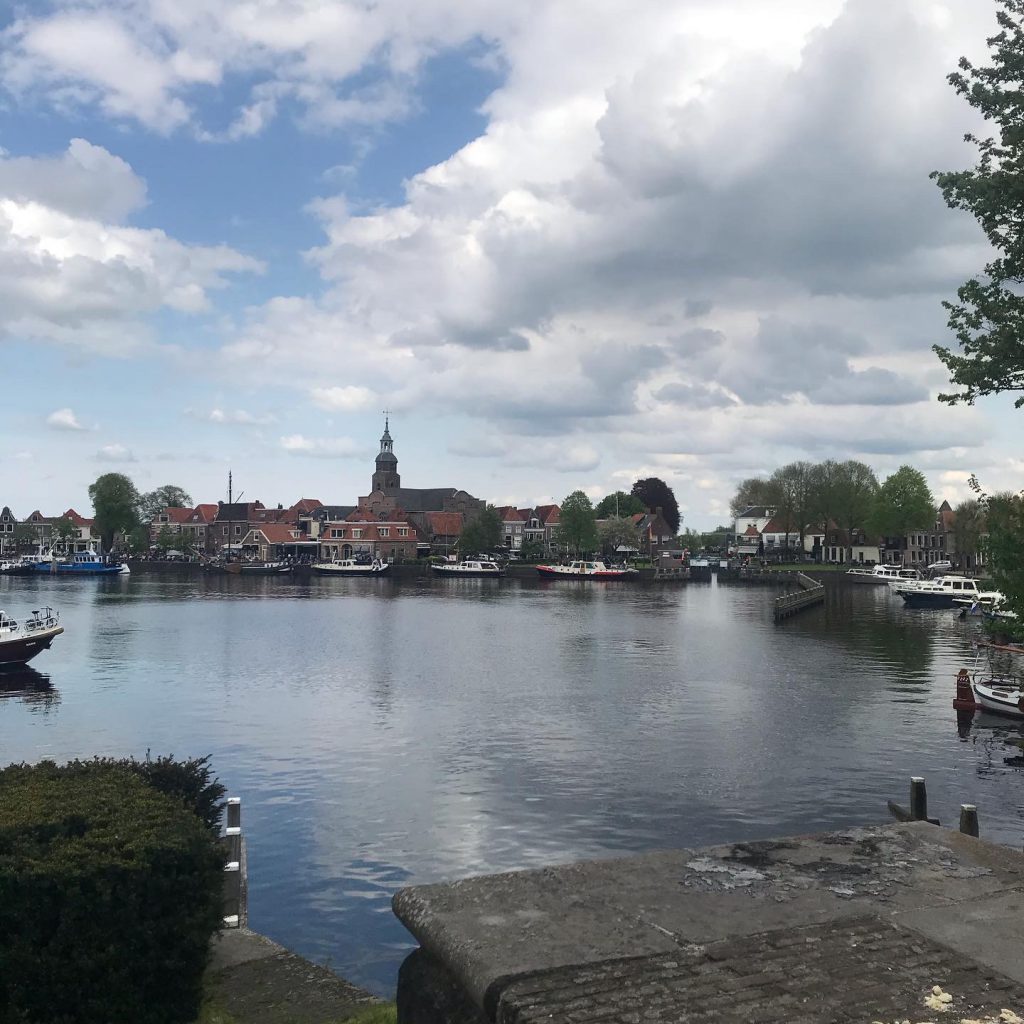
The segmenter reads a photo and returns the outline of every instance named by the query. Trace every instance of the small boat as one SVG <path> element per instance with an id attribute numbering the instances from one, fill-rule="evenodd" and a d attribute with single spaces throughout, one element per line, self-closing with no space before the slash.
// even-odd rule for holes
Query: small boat
<path id="1" fill-rule="evenodd" d="M 0 610 L 0 666 L 15 666 L 24 665 L 42 651 L 49 648 L 56 636 L 60 635 L 64 630 L 59 624 L 59 615 L 47 607 L 40 610 L 33 610 L 30 617 L 21 624 Z"/>
<path id="2" fill-rule="evenodd" d="M 943 576 L 930 581 L 924 581 L 917 583 L 898 584 L 893 588 L 903 599 L 907 607 L 930 608 L 956 608 L 956 598 L 977 598 L 980 592 L 975 580 L 961 576 Z"/>
<path id="3" fill-rule="evenodd" d="M 878 564 L 871 568 L 859 567 L 848 569 L 843 576 L 851 582 L 858 583 L 891 585 L 893 582 L 922 580 L 921 573 L 916 569 L 903 567 L 899 565 L 892 565 Z"/>
<path id="4" fill-rule="evenodd" d="M 377 559 L 369 563 L 358 562 L 353 559 L 340 559 L 329 562 L 315 563 L 312 567 L 316 573 L 324 575 L 363 576 L 374 576 L 388 572 L 388 563 Z"/>
<path id="5" fill-rule="evenodd" d="M 224 571 L 232 574 L 253 575 L 279 575 L 291 572 L 292 568 L 291 563 L 281 562 L 264 562 L 260 561 L 244 562 L 227 562 L 223 566 Z"/>
<path id="6" fill-rule="evenodd" d="M 431 570 L 441 576 L 457 578 L 488 577 L 501 577 L 505 575 L 505 570 L 497 562 L 480 560 L 465 560 L 458 563 L 431 564 Z"/>
<path id="7" fill-rule="evenodd" d="M 107 562 L 93 550 L 73 554 L 70 560 L 61 560 L 55 557 L 52 561 L 38 562 L 33 565 L 34 572 L 61 575 L 84 576 L 101 576 L 124 575 L 131 573 L 128 566 L 118 562 Z"/>
<path id="8" fill-rule="evenodd" d="M 537 570 L 541 578 L 615 580 L 628 578 L 638 575 L 637 570 L 629 568 L 613 568 L 600 561 L 575 560 L 568 565 L 538 565 Z"/>

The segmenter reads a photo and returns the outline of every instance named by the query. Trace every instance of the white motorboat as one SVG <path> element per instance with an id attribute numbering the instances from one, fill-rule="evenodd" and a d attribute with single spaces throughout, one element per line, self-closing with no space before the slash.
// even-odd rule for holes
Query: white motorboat
<path id="1" fill-rule="evenodd" d="M 878 564 L 870 568 L 862 567 L 855 567 L 847 570 L 844 576 L 851 582 L 873 584 L 885 584 L 890 585 L 896 582 L 921 580 L 921 573 L 916 569 L 895 565 Z"/>
<path id="2" fill-rule="evenodd" d="M 908 607 L 935 608 L 955 608 L 957 598 L 977 598 L 981 592 L 975 580 L 961 576 L 943 576 L 933 580 L 896 584 L 892 589 L 901 596 Z"/>
<path id="3" fill-rule="evenodd" d="M 444 563 L 431 565 L 431 569 L 436 575 L 454 578 L 493 577 L 501 577 L 505 575 L 505 571 L 497 562 L 482 560 L 466 560 L 456 563 Z"/>
<path id="4" fill-rule="evenodd" d="M 18 622 L 0 610 L 0 666 L 13 666 L 24 665 L 42 651 L 48 649 L 56 637 L 64 631 L 59 622 L 59 616 L 50 607 L 31 611 L 31 616 L 22 622 Z"/>
<path id="5" fill-rule="evenodd" d="M 546 578 L 612 580 L 634 577 L 638 575 L 637 570 L 630 568 L 607 567 L 602 561 L 575 560 L 568 565 L 537 565 L 537 571 L 541 577 Z"/>
<path id="6" fill-rule="evenodd" d="M 353 559 L 340 559 L 335 561 L 317 563 L 313 565 L 313 569 L 317 574 L 328 575 L 357 576 L 361 577 L 382 575 L 388 571 L 388 563 L 378 559 L 368 563 L 357 562 Z"/>
<path id="7" fill-rule="evenodd" d="M 980 709 L 1015 718 L 1024 719 L 1024 681 L 1015 677 L 994 677 L 990 679 L 971 681 L 976 703 Z"/>

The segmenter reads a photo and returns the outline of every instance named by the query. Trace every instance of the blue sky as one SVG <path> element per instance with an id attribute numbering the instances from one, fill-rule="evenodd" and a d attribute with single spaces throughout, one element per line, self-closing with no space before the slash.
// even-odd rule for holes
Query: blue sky
<path id="1" fill-rule="evenodd" d="M 938 497 L 963 498 L 972 470 L 993 490 L 1024 485 L 1019 416 L 1003 398 L 953 410 L 934 401 L 947 380 L 929 345 L 947 340 L 941 303 L 986 257 L 974 222 L 946 210 L 927 172 L 972 162 L 961 136 L 974 122 L 943 78 L 962 51 L 981 56 L 994 11 L 971 0 L 791 0 L 768 11 L 754 0 L 456 5 L 406 0 L 371 6 L 346 0 L 231 0 L 213 7 L 198 0 L 53 0 L 0 7 L 0 336 L 5 398 L 0 414 L 0 500 L 18 512 L 88 509 L 87 486 L 101 471 L 124 470 L 144 489 L 172 481 L 204 501 L 221 497 L 229 465 L 248 494 L 269 504 L 309 496 L 346 504 L 365 491 L 387 406 L 405 483 L 462 486 L 496 503 L 558 500 L 579 487 L 598 497 L 643 475 L 661 475 L 675 490 L 689 526 L 718 522 L 738 481 L 797 458 L 864 458 L 882 477 L 905 461 L 924 468 Z"/>

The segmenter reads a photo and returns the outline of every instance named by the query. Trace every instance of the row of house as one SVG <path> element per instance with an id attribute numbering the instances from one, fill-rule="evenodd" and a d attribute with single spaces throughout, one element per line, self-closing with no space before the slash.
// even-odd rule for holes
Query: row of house
<path id="1" fill-rule="evenodd" d="M 750 506 L 737 516 L 734 523 L 736 553 L 741 556 L 764 557 L 774 553 L 800 551 L 822 562 L 841 564 L 846 562 L 902 564 L 913 568 L 926 568 L 936 562 L 949 562 L 965 570 L 974 570 L 984 565 L 984 555 L 980 550 L 958 551 L 955 528 L 956 516 L 947 500 L 937 509 L 935 521 L 930 529 L 914 531 L 902 537 L 883 537 L 870 535 L 858 527 L 848 532 L 833 521 L 806 525 L 802 533 L 793 523 L 787 524 L 773 506 Z"/>

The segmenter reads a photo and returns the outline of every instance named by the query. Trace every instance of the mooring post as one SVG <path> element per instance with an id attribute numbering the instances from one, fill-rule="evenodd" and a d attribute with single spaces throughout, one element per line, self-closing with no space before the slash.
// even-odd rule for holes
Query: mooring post
<path id="1" fill-rule="evenodd" d="M 232 797 L 227 799 L 227 811 L 226 824 L 227 828 L 241 828 L 240 813 L 240 798 L 236 797 Z"/>
<path id="2" fill-rule="evenodd" d="M 912 777 L 910 788 L 910 810 L 912 820 L 919 821 L 927 820 L 927 797 L 925 779 L 921 777 Z"/>
<path id="3" fill-rule="evenodd" d="M 226 858 L 224 882 L 224 925 L 228 928 L 245 926 L 247 915 L 247 890 L 245 846 L 240 823 L 240 798 L 232 797 L 226 801 L 225 829 L 222 839 Z"/>
<path id="4" fill-rule="evenodd" d="M 979 837 L 979 825 L 978 814 L 976 805 L 961 804 L 959 832 L 974 837 Z"/>

